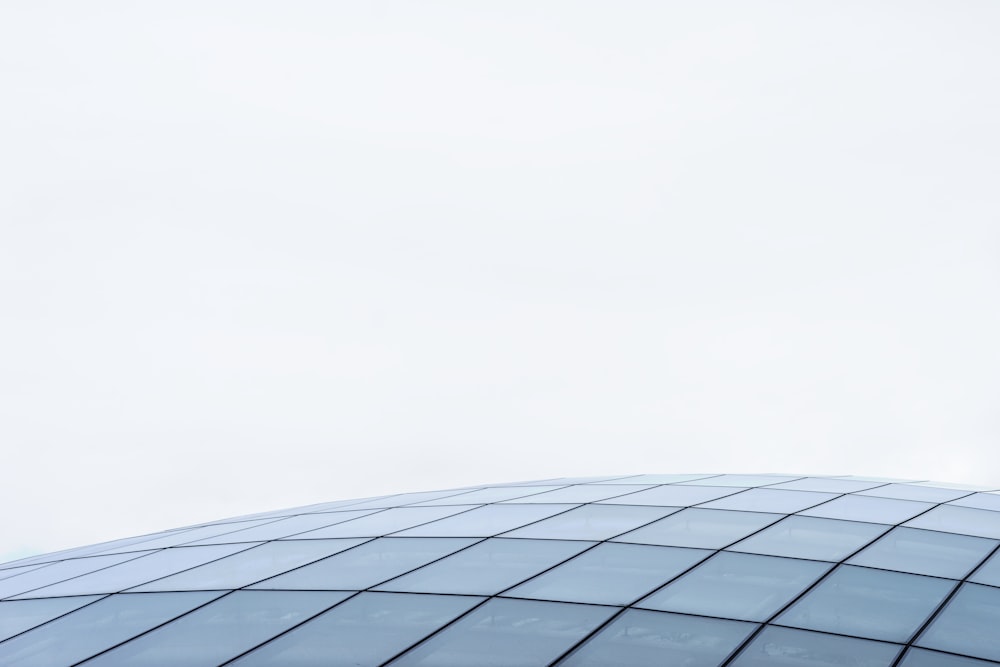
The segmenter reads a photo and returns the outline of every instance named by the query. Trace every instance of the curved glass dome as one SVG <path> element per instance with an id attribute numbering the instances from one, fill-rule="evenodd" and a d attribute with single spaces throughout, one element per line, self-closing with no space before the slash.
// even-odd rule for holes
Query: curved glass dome
<path id="1" fill-rule="evenodd" d="M 642 475 L 612 478 L 558 479 L 341 501 L 220 521 L 0 564 L 0 664 L 7 666 L 262 666 L 413 665 L 436 666 L 619 666 L 971 667 L 1000 664 L 1000 495 L 951 485 L 851 477 L 802 477 L 779 475 Z"/>

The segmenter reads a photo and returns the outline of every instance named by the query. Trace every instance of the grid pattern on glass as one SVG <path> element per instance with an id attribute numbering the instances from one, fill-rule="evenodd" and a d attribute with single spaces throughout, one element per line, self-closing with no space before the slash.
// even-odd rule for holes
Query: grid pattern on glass
<path id="1" fill-rule="evenodd" d="M 677 546 L 719 549 L 739 540 L 781 519 L 782 515 L 737 511 L 688 508 L 648 525 L 619 536 L 615 541 L 666 546 Z"/>
<path id="2" fill-rule="evenodd" d="M 509 532 L 503 534 L 504 537 L 577 540 L 605 540 L 652 522 L 678 510 L 671 508 L 658 508 L 646 506 L 621 506 L 588 504 Z"/>
<path id="3" fill-rule="evenodd" d="M 1000 587 L 1000 552 L 998 552 L 984 562 L 969 578 L 969 581 L 993 586 Z"/>
<path id="4" fill-rule="evenodd" d="M 745 491 L 700 505 L 705 508 L 765 512 L 792 513 L 815 506 L 837 497 L 837 494 L 802 491 L 778 490 L 767 488 L 753 488 Z"/>
<path id="5" fill-rule="evenodd" d="M 939 503 L 958 499 L 970 495 L 971 492 L 908 484 L 894 483 L 859 492 L 858 495 L 862 495 L 898 499 Z"/>
<path id="6" fill-rule="evenodd" d="M 58 562 L 11 577 L 0 582 L 0 598 L 6 598 L 49 586 L 56 583 L 103 569 L 130 560 L 147 555 L 147 552 L 87 557 Z"/>
<path id="7" fill-rule="evenodd" d="M 541 520 L 574 508 L 575 505 L 554 504 L 550 505 L 533 504 L 488 505 L 420 526 L 396 533 L 400 536 L 431 537 L 491 537 Z"/>
<path id="8" fill-rule="evenodd" d="M 840 636 L 773 626 L 768 626 L 729 664 L 735 667 L 890 667 L 902 648 L 898 645 L 845 636 Z"/>
<path id="9" fill-rule="evenodd" d="M 899 664 L 899 667 L 995 667 L 996 663 L 918 648 L 911 647 Z"/>
<path id="10" fill-rule="evenodd" d="M 315 539 L 377 537 L 417 526 L 468 511 L 476 506 L 449 505 L 438 507 L 404 507 L 387 509 L 358 518 L 294 535 L 293 539 Z"/>
<path id="11" fill-rule="evenodd" d="M 855 495 L 846 495 L 813 508 L 800 512 L 800 515 L 886 524 L 897 524 L 907 520 L 931 508 L 933 504 L 929 503 Z"/>
<path id="12" fill-rule="evenodd" d="M 728 550 L 769 555 L 829 561 L 841 561 L 888 530 L 888 526 L 876 524 L 798 516 L 789 516 L 781 521 L 731 546 Z"/>
<path id="13" fill-rule="evenodd" d="M 286 538 L 310 531 L 341 523 L 377 512 L 379 510 L 359 510 L 338 512 L 307 514 L 283 518 L 263 525 L 227 533 L 185 544 L 191 546 L 210 544 L 265 541 Z"/>
<path id="14" fill-rule="evenodd" d="M 948 504 L 966 507 L 996 511 L 1000 511 L 1000 494 L 996 493 L 974 493 L 949 502 Z"/>
<path id="15" fill-rule="evenodd" d="M 80 596 L 76 597 L 21 600 L 0 602 L 0 642 L 75 610 L 98 599 L 101 596 Z"/>
<path id="16" fill-rule="evenodd" d="M 914 643 L 919 646 L 991 660 L 1000 661 L 1000 635 L 997 631 L 1000 626 L 1000 589 L 971 583 L 964 585 Z"/>
<path id="17" fill-rule="evenodd" d="M 624 496 L 598 501 L 604 504 L 642 505 L 684 507 L 715 500 L 738 492 L 742 489 L 729 487 L 688 486 L 682 485 L 668 485 L 655 487 Z"/>
<path id="18" fill-rule="evenodd" d="M 577 485 L 566 487 L 532 496 L 521 498 L 515 501 L 504 501 L 507 502 L 532 503 L 588 503 L 620 497 L 650 488 L 650 485 L 630 485 L 616 484 L 598 485 L 593 484 L 589 485 Z"/>
<path id="19" fill-rule="evenodd" d="M 800 478 L 795 476 L 775 475 L 766 474 L 760 475 L 734 474 L 726 474 L 712 477 L 701 481 L 687 482 L 679 482 L 683 485 L 688 484 L 700 484 L 708 486 L 751 487 L 756 487 L 793 481 Z"/>
<path id="20" fill-rule="evenodd" d="M 1000 539 L 1000 512 L 952 505 L 941 505 L 907 522 L 907 526 L 995 539 Z"/>
<path id="21" fill-rule="evenodd" d="M 508 486 L 479 489 L 440 499 L 426 501 L 410 505 L 414 507 L 446 505 L 471 505 L 491 503 L 506 501 L 525 501 L 517 499 L 525 499 L 564 488 L 560 486 L 528 486 L 524 487 Z"/>
<path id="22" fill-rule="evenodd" d="M 998 545 L 996 541 L 982 538 L 909 528 L 901 527 L 894 529 L 847 561 L 852 564 L 919 574 L 957 579 L 962 578 L 980 563 Z"/>

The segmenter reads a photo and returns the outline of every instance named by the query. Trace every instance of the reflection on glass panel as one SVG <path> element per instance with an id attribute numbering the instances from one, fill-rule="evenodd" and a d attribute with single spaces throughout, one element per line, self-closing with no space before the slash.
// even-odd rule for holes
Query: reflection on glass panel
<path id="1" fill-rule="evenodd" d="M 560 485 L 549 485 L 545 486 L 516 486 L 494 487 L 475 490 L 446 498 L 422 502 L 415 506 L 459 505 L 472 505 L 492 503 L 517 499 L 522 502 L 529 498 L 542 493 L 564 488 Z"/>
<path id="2" fill-rule="evenodd" d="M 791 516 L 729 548 L 734 551 L 832 561 L 840 561 L 888 530 L 887 526 L 875 524 L 797 516 Z"/>
<path id="3" fill-rule="evenodd" d="M 644 608 L 752 621 L 765 621 L 830 569 L 830 564 L 819 562 L 746 554 L 722 552 L 706 561 L 690 572 L 635 605 Z"/>
<path id="4" fill-rule="evenodd" d="M 593 544 L 588 542 L 553 540 L 527 540 L 492 538 L 384 584 L 379 589 L 389 591 L 491 595 L 510 587 L 579 553 Z"/>
<path id="5" fill-rule="evenodd" d="M 969 581 L 1000 587 L 1000 552 L 997 552 L 969 577 Z"/>
<path id="6" fill-rule="evenodd" d="M 949 504 L 967 507 L 996 511 L 1000 511 L 1000 494 L 994 493 L 975 493 L 953 501 Z"/>
<path id="7" fill-rule="evenodd" d="M 391 665 L 475 665 L 479 667 L 530 667 L 547 665 L 586 636 L 618 610 L 610 607 L 495 598 L 477 609 L 395 661 Z"/>
<path id="8" fill-rule="evenodd" d="M 606 667 L 614 665 L 627 665 L 631 667 L 662 667 L 668 665 L 689 665 L 701 667 L 711 667 L 722 664 L 726 657 L 739 646 L 756 626 L 746 622 L 694 617 L 640 610 L 628 610 L 558 664 L 562 667 Z"/>
<path id="9" fill-rule="evenodd" d="M 488 537 L 512 530 L 573 508 L 575 505 L 552 504 L 520 505 L 489 505 L 398 533 L 402 536 L 450 537 Z"/>
<path id="10" fill-rule="evenodd" d="M 682 507 L 702 503 L 738 493 L 740 489 L 729 487 L 716 487 L 670 485 L 651 488 L 621 497 L 608 499 L 600 502 L 607 504 L 670 506 Z"/>
<path id="11" fill-rule="evenodd" d="M 765 628 L 731 664 L 734 667 L 890 667 L 901 648 L 897 645 L 855 638 L 770 626 Z"/>
<path id="12" fill-rule="evenodd" d="M 942 505 L 910 521 L 906 525 L 911 527 L 977 536 L 995 539 L 1000 539 L 1000 512 L 950 505 Z"/>
<path id="13" fill-rule="evenodd" d="M 508 592 L 509 596 L 563 601 L 618 605 L 625 605 L 674 578 L 711 554 L 708 550 L 628 544 L 604 543 L 559 566 L 532 579 Z"/>
<path id="14" fill-rule="evenodd" d="M 58 562 L 0 581 L 0 598 L 9 597 L 31 591 L 50 584 L 100 570 L 126 561 L 145 556 L 144 552 L 134 553 L 103 556 L 95 556 Z"/>
<path id="15" fill-rule="evenodd" d="M 869 482 L 857 480 L 828 478 L 806 478 L 798 480 L 777 484 L 769 488 L 781 489 L 836 493 L 850 493 L 878 487 L 885 483 L 879 482 Z"/>
<path id="16" fill-rule="evenodd" d="M 392 593 L 361 593 L 336 607 L 232 663 L 236 667 L 346 667 L 379 665 L 467 611 L 482 599 L 462 596 L 415 595 Z"/>
<path id="17" fill-rule="evenodd" d="M 273 540 L 288 537 L 348 521 L 377 512 L 379 510 L 361 510 L 340 512 L 307 514 L 284 518 L 271 523 L 193 542 L 186 546 L 193 546 L 205 544 L 211 544 Z"/>
<path id="18" fill-rule="evenodd" d="M 388 509 L 356 519 L 296 535 L 294 539 L 321 539 L 347 537 L 378 537 L 468 511 L 475 506 L 453 506 L 436 507 L 412 507 Z"/>
<path id="19" fill-rule="evenodd" d="M 681 484 L 698 484 L 708 486 L 753 487 L 775 484 L 792 481 L 798 478 L 794 476 L 770 475 L 727 474 L 712 477 L 707 479 L 694 482 L 681 482 Z"/>
<path id="20" fill-rule="evenodd" d="M 801 512 L 801 515 L 837 519 L 861 521 L 873 523 L 896 524 L 903 522 L 930 508 L 933 504 L 910 501 L 854 495 L 846 495 L 810 509 Z"/>
<path id="21" fill-rule="evenodd" d="M 99 599 L 99 595 L 82 597 L 47 599 L 38 599 L 0 602 L 0 642 Z"/>
<path id="22" fill-rule="evenodd" d="M 969 491 L 959 491 L 926 486 L 896 483 L 878 487 L 874 489 L 859 492 L 860 495 L 864 495 L 905 500 L 923 501 L 937 503 L 949 501 L 969 495 Z"/>
<path id="23" fill-rule="evenodd" d="M 522 503 L 568 503 L 573 504 L 595 502 L 634 493 L 651 487 L 647 485 L 604 484 L 600 485 L 589 484 L 591 485 L 575 485 L 529 497 L 522 498 L 516 501 Z"/>
<path id="24" fill-rule="evenodd" d="M 920 646 L 993 660 L 1000 660 L 1000 634 L 997 630 L 1000 626 L 1000 589 L 976 584 L 965 584 L 940 613 L 915 643 Z"/>
<path id="25" fill-rule="evenodd" d="M 716 509 L 727 509 L 764 512 L 791 513 L 815 506 L 836 497 L 837 494 L 800 491 L 778 490 L 767 488 L 754 488 L 724 498 L 706 503 L 701 507 Z"/>
<path id="26" fill-rule="evenodd" d="M 203 539 L 222 535 L 273 522 L 275 518 L 267 518 L 258 520 L 209 525 L 180 531 L 173 531 L 163 534 L 159 538 L 142 542 L 135 545 L 122 546 L 115 549 L 102 551 L 101 553 L 115 553 L 137 549 L 150 550 L 176 546 Z"/>
<path id="27" fill-rule="evenodd" d="M 170 623 L 124 644 L 87 662 L 87 667 L 127 665 L 131 667 L 214 667 L 243 653 L 343 600 L 352 594 L 343 592 L 260 591 L 236 591 Z"/>
<path id="28" fill-rule="evenodd" d="M 775 621 L 782 625 L 899 642 L 906 642 L 954 587 L 955 582 L 936 578 L 850 566 L 841 566 Z"/>
<path id="29" fill-rule="evenodd" d="M 677 511 L 677 508 L 657 508 L 646 506 L 629 506 L 595 505 L 586 505 L 504 534 L 505 537 L 519 537 L 544 539 L 589 540 L 604 540 L 652 522 Z"/>
<path id="30" fill-rule="evenodd" d="M 997 542 L 981 538 L 908 528 L 895 528 L 849 561 L 853 564 L 927 575 L 961 579 L 981 562 L 996 546 Z"/>
<path id="31" fill-rule="evenodd" d="M 625 534 L 615 539 L 624 542 L 673 546 L 681 546 L 707 548 L 721 548 L 749 535 L 782 518 L 780 515 L 748 512 L 689 508 L 671 515 L 654 523 Z"/>
<path id="32" fill-rule="evenodd" d="M 86 595 L 119 592 L 232 554 L 252 547 L 253 543 L 194 547 L 180 547 L 158 551 L 108 568 L 27 593 L 24 597 L 51 597 L 71 595 Z"/>
<path id="33" fill-rule="evenodd" d="M 132 590 L 137 591 L 204 590 L 240 588 L 356 546 L 364 542 L 366 538 L 334 540 L 310 540 L 271 542 L 189 570 L 151 582 Z"/>
<path id="34" fill-rule="evenodd" d="M 996 663 L 990 662 L 917 648 L 911 648 L 900 663 L 898 667 L 996 667 Z"/>
<path id="35" fill-rule="evenodd" d="M 472 544 L 476 540 L 458 539 L 380 538 L 322 560 L 261 582 L 252 587 L 260 589 L 325 590 L 358 590 L 368 588 L 450 554 Z"/>
<path id="36" fill-rule="evenodd" d="M 185 592 L 112 595 L 0 644 L 0 664 L 21 667 L 52 667 L 58 665 L 72 665 L 151 629 L 218 597 L 221 593 Z"/>

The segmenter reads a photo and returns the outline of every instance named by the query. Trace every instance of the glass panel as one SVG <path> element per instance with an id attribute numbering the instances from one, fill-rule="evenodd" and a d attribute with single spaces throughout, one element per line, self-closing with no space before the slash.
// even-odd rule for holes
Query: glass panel
<path id="1" fill-rule="evenodd" d="M 712 553 L 707 550 L 627 544 L 604 543 L 563 564 L 528 581 L 507 593 L 511 596 L 552 600 L 617 605 L 624 605 L 630 603 L 685 571 Z"/>
<path id="2" fill-rule="evenodd" d="M 135 553 L 88 557 L 58 562 L 0 581 L 0 599 L 28 592 L 45 586 L 112 566 L 145 555 L 145 553 Z"/>
<path id="3" fill-rule="evenodd" d="M 371 514 L 378 510 L 360 510 L 329 513 L 315 513 L 289 517 L 267 524 L 193 542 L 187 546 L 212 544 L 257 541 L 266 541 L 289 537 L 297 534 L 322 528 L 354 519 Z"/>
<path id="4" fill-rule="evenodd" d="M 221 535 L 272 522 L 277 519 L 269 518 L 252 521 L 209 525 L 191 529 L 163 534 L 160 538 L 142 542 L 136 545 L 119 546 L 115 549 L 105 550 L 100 553 L 117 553 L 136 549 L 151 550 L 180 545 L 202 539 Z"/>
<path id="5" fill-rule="evenodd" d="M 856 480 L 829 478 L 817 478 L 811 477 L 784 483 L 778 484 L 768 488 L 835 493 L 848 493 L 860 491 L 877 487 L 883 484 L 882 482 L 868 482 Z"/>
<path id="6" fill-rule="evenodd" d="M 531 486 L 521 487 L 515 486 L 495 487 L 477 490 L 446 498 L 419 503 L 418 506 L 455 505 L 459 504 L 466 505 L 483 504 L 531 497 L 545 492 L 563 488 L 559 485 L 549 485 L 547 486 Z"/>
<path id="7" fill-rule="evenodd" d="M 774 484 L 792 481 L 799 478 L 795 476 L 727 474 L 693 482 L 706 486 L 752 487 Z M 683 482 L 680 484 L 688 484 L 692 482 Z"/>
<path id="8" fill-rule="evenodd" d="M 611 479 L 594 483 L 601 484 L 667 484 L 711 478 L 718 475 L 695 474 L 691 475 L 685 474 L 645 474 Z"/>
<path id="9" fill-rule="evenodd" d="M 44 564 L 35 564 L 33 565 L 28 565 L 4 569 L 0 570 L 0 580 L 6 579 L 15 576 L 26 573 L 27 572 L 44 566 Z"/>
<path id="10" fill-rule="evenodd" d="M 993 493 L 976 493 L 953 501 L 949 504 L 960 506 L 996 511 L 1000 511 L 1000 495 Z"/>
<path id="11" fill-rule="evenodd" d="M 710 501 L 736 493 L 740 490 L 729 487 L 714 487 L 669 485 L 651 488 L 621 497 L 600 501 L 603 504 L 647 505 L 684 507 Z"/>
<path id="12" fill-rule="evenodd" d="M 445 498 L 458 495 L 469 491 L 469 489 L 455 489 L 443 491 L 422 492 L 399 494 L 377 498 L 343 507 L 352 510 L 374 508 L 388 508 Z"/>
<path id="13" fill-rule="evenodd" d="M 908 528 L 895 528 L 849 561 L 854 564 L 906 572 L 959 579 L 964 577 L 992 551 L 998 542 L 981 538 Z"/>
<path id="14" fill-rule="evenodd" d="M 752 621 L 765 621 L 829 570 L 832 566 L 826 563 L 765 556 L 722 552 L 706 561 L 690 572 L 635 605 L 644 608 Z"/>
<path id="15" fill-rule="evenodd" d="M 337 540 L 310 540 L 271 542 L 189 570 L 148 583 L 132 590 L 137 591 L 222 590 L 240 588 L 340 552 L 363 543 L 365 538 Z"/>
<path id="16" fill-rule="evenodd" d="M 997 631 L 1000 626 L 1000 589 L 974 584 L 965 584 L 915 643 L 920 646 L 993 660 L 1000 660 L 1000 635 Z"/>
<path id="17" fill-rule="evenodd" d="M 573 505 L 489 505 L 401 532 L 402 536 L 449 537 L 489 537 L 523 526 L 573 508 Z"/>
<path id="18" fill-rule="evenodd" d="M 734 551 L 830 561 L 841 561 L 886 531 L 888 527 L 884 525 L 797 516 L 791 516 L 729 548 Z"/>
<path id="19" fill-rule="evenodd" d="M 358 590 L 368 588 L 450 554 L 472 544 L 474 540 L 456 539 L 380 538 L 346 551 L 256 584 L 252 588 L 263 589 L 323 590 Z"/>
<path id="20" fill-rule="evenodd" d="M 708 548 L 722 548 L 782 518 L 778 515 L 747 512 L 691 508 L 680 511 L 665 518 L 616 538 L 615 541 L 672 546 L 682 546 Z"/>
<path id="21" fill-rule="evenodd" d="M 605 540 L 657 520 L 678 510 L 674 508 L 659 508 L 644 506 L 586 505 L 504 534 L 505 537 L 519 537 L 544 539 L 589 540 Z"/>
<path id="22" fill-rule="evenodd" d="M 722 664 L 726 657 L 739 646 L 756 626 L 743 622 L 685 616 L 641 610 L 629 610 L 558 664 L 562 667 L 606 667 L 616 665 L 627 665 L 631 667 L 662 667 L 670 665 L 688 665 L 700 667 L 711 667 Z"/>
<path id="23" fill-rule="evenodd" d="M 351 594 L 340 592 L 236 591 L 166 625 L 122 645 L 87 662 L 87 667 L 127 665 L 131 667 L 214 667 L 241 654 L 332 606 Z"/>
<path id="24" fill-rule="evenodd" d="M 911 648 L 899 665 L 899 667 L 996 667 L 996 663 L 983 661 L 971 658 L 953 655 L 917 648 Z"/>
<path id="25" fill-rule="evenodd" d="M 84 595 L 119 592 L 186 569 L 200 565 L 251 547 L 250 543 L 229 545 L 190 547 L 180 547 L 158 551 L 99 571 L 27 593 L 23 597 L 53 597 L 75 595 Z"/>
<path id="26" fill-rule="evenodd" d="M 911 527 L 977 536 L 989 538 L 1000 539 L 1000 512 L 949 505 L 942 505 L 910 521 L 906 525 Z"/>
<path id="27" fill-rule="evenodd" d="M 121 594 L 108 597 L 0 644 L 0 664 L 21 667 L 49 667 L 74 664 L 149 630 L 218 597 L 220 593 L 192 592 L 178 593 Z"/>
<path id="28" fill-rule="evenodd" d="M 743 652 L 731 663 L 732 667 L 890 667 L 901 648 L 897 645 L 861 639 L 770 626 L 765 628 Z"/>
<path id="29" fill-rule="evenodd" d="M 836 497 L 836 494 L 799 491 L 785 491 L 766 488 L 755 488 L 704 504 L 703 508 L 723 509 L 783 513 L 791 513 L 815 506 Z"/>
<path id="30" fill-rule="evenodd" d="M 869 490 L 859 492 L 859 495 L 875 496 L 879 497 L 940 503 L 970 495 L 969 491 L 958 491 L 927 486 L 922 486 L 907 484 L 889 484 Z"/>
<path id="31" fill-rule="evenodd" d="M 953 581 L 852 566 L 842 566 L 780 616 L 776 623 L 796 627 L 905 643 L 954 587 Z"/>
<path id="32" fill-rule="evenodd" d="M 594 543 L 554 540 L 525 540 L 492 538 L 380 586 L 379 590 L 411 592 L 471 594 L 478 595 L 492 595 L 510 587 L 579 553 Z"/>
<path id="33" fill-rule="evenodd" d="M 44 623 L 99 599 L 99 596 L 50 599 L 40 599 L 0 602 L 0 642 Z"/>
<path id="34" fill-rule="evenodd" d="M 467 611 L 482 599 L 462 596 L 415 595 L 392 593 L 362 593 L 232 663 L 233 667 L 318 667 L 338 667 L 379 665 Z"/>
<path id="35" fill-rule="evenodd" d="M 423 524 L 467 511 L 475 506 L 444 506 L 442 507 L 413 507 L 389 509 L 357 519 L 308 532 L 295 535 L 295 539 L 320 539 L 344 537 L 378 537 Z"/>
<path id="36" fill-rule="evenodd" d="M 1000 587 L 1000 551 L 986 561 L 973 575 L 969 577 L 969 581 Z"/>
<path id="37" fill-rule="evenodd" d="M 641 485 L 617 485 L 608 484 L 604 485 L 576 485 L 520 499 L 516 502 L 525 503 L 568 503 L 572 504 L 593 502 L 621 496 L 643 490 L 652 487 Z"/>
<path id="38" fill-rule="evenodd" d="M 800 513 L 801 515 L 818 517 L 861 521 L 873 523 L 897 524 L 911 518 L 933 506 L 932 504 L 909 501 L 854 495 L 846 495 Z"/>
<path id="39" fill-rule="evenodd" d="M 503 599 L 496 597 L 395 661 L 391 665 L 443 665 L 489 667 L 530 667 L 547 665 L 609 618 L 617 609 L 603 606 Z"/>

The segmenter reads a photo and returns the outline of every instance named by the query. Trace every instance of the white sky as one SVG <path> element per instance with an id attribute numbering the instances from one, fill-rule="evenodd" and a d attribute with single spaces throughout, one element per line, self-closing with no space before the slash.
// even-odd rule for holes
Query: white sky
<path id="1" fill-rule="evenodd" d="M 479 1 L 101 2 L 6 0 L 0 12 L 0 559 L 244 513 L 348 497 L 518 479 L 635 472 L 770 471 L 871 474 L 1000 484 L 1000 4 L 992 0 Z"/>

